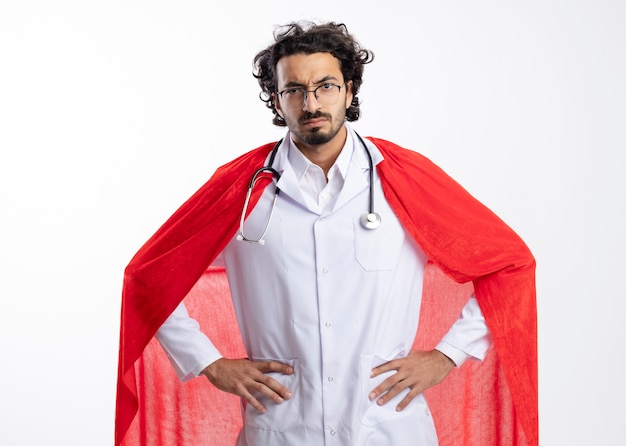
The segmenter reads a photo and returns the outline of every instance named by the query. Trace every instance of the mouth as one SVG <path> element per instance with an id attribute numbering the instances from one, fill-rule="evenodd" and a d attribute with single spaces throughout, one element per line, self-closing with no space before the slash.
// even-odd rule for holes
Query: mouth
<path id="1" fill-rule="evenodd" d="M 305 127 L 310 128 L 316 128 L 321 126 L 324 125 L 327 120 L 325 118 L 319 117 L 320 118 L 307 119 L 302 121 L 302 125 Z"/>

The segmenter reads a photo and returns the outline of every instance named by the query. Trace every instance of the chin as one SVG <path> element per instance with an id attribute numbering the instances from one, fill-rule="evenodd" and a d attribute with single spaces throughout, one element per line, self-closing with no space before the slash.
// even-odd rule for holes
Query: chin
<path id="1" fill-rule="evenodd" d="M 321 133 L 315 133 L 307 136 L 304 140 L 305 143 L 311 145 L 321 145 L 326 143 L 330 141 L 332 138 L 330 135 Z"/>
<path id="2" fill-rule="evenodd" d="M 321 128 L 312 128 L 314 129 L 309 129 L 305 132 L 303 132 L 299 135 L 297 135 L 305 144 L 314 145 L 321 145 L 331 141 L 336 134 L 336 131 L 333 135 L 331 132 L 322 130 Z"/>

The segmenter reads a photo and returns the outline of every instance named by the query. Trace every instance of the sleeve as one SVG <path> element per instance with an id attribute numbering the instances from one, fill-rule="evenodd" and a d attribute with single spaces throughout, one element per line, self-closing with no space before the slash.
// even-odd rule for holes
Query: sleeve
<path id="1" fill-rule="evenodd" d="M 459 317 L 435 348 L 447 356 L 459 367 L 469 358 L 483 361 L 487 351 L 493 343 L 491 334 L 487 326 L 481 310 L 473 293 L 464 306 Z"/>
<path id="2" fill-rule="evenodd" d="M 175 370 L 178 377 L 181 381 L 186 381 L 198 375 L 206 366 L 223 357 L 211 341 L 200 329 L 198 322 L 189 316 L 187 309 L 182 301 L 159 329 L 156 336 Z"/>

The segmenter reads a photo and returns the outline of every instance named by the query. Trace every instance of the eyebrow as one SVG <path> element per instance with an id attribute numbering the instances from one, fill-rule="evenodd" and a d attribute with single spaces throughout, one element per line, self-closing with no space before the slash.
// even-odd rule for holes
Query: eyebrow
<path id="1" fill-rule="evenodd" d="M 318 85 L 332 80 L 336 82 L 340 81 L 336 78 L 337 77 L 331 75 L 327 75 L 319 80 L 314 82 L 313 85 Z M 299 87 L 303 87 L 307 85 L 301 83 L 295 82 L 292 81 L 285 84 L 286 85 L 282 88 Z"/>

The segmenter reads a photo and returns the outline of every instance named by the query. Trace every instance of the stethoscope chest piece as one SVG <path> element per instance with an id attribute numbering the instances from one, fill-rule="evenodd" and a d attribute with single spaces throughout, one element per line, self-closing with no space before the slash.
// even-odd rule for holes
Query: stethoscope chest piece
<path id="1" fill-rule="evenodd" d="M 379 214 L 374 212 L 368 212 L 370 213 L 365 213 L 361 216 L 360 221 L 362 226 L 367 229 L 375 229 L 379 227 L 381 223 L 381 218 Z"/>

